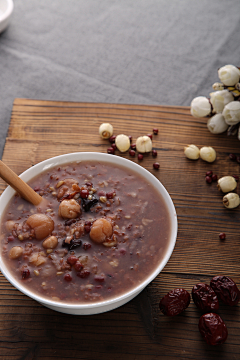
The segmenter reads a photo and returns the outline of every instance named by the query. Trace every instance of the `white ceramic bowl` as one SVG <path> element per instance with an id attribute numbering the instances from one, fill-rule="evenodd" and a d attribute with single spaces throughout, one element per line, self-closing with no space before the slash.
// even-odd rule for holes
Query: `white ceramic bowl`
<path id="1" fill-rule="evenodd" d="M 117 164 L 126 168 L 128 168 L 138 173 L 142 176 L 157 189 L 164 199 L 169 211 L 171 226 L 171 231 L 169 245 L 167 250 L 165 256 L 156 269 L 139 285 L 130 291 L 118 297 L 97 303 L 87 304 L 67 304 L 46 299 L 32 292 L 26 288 L 11 275 L 3 261 L 0 253 L 0 264 L 3 275 L 8 279 L 10 283 L 23 293 L 39 302 L 43 305 L 57 311 L 70 314 L 81 315 L 95 314 L 108 311 L 118 307 L 126 303 L 137 295 L 159 274 L 166 264 L 171 255 L 175 245 L 177 234 L 177 217 L 174 205 L 168 193 L 164 187 L 156 177 L 142 167 L 131 161 L 121 157 L 117 156 L 99 153 L 77 153 L 67 154 L 48 159 L 32 167 L 19 176 L 26 182 L 27 182 L 45 170 L 68 163 L 76 161 L 81 161 L 89 160 L 102 161 L 113 164 L 113 166 Z M 7 187 L 7 188 L 0 197 L 0 222 L 4 213 L 5 209 L 15 192 L 11 187 Z"/>
<path id="2" fill-rule="evenodd" d="M 12 15 L 13 9 L 13 1 L 11 0 L 0 0 L 0 33 L 5 30 L 9 23 L 11 15 Z"/>

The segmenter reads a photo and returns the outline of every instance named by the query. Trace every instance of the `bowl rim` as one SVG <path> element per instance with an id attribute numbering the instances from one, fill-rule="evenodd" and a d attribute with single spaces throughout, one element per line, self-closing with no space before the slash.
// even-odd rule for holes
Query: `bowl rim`
<path id="1" fill-rule="evenodd" d="M 108 305 L 112 305 L 126 299 L 126 303 L 129 297 L 139 293 L 141 291 L 160 273 L 170 259 L 176 243 L 178 226 L 176 211 L 172 200 L 168 192 L 159 180 L 151 173 L 143 167 L 134 162 L 123 157 L 97 152 L 76 152 L 56 156 L 40 162 L 23 172 L 20 176 L 23 180 L 27 182 L 37 176 L 43 171 L 49 170 L 59 165 L 63 165 L 68 163 L 85 161 L 89 160 L 94 161 L 112 163 L 125 167 L 130 168 L 134 171 L 141 174 L 145 179 L 150 180 L 152 186 L 159 191 L 163 198 L 169 211 L 171 227 L 171 234 L 169 240 L 169 245 L 162 260 L 155 270 L 142 282 L 131 290 L 122 294 L 122 295 L 103 301 L 86 304 L 69 303 L 47 299 L 47 298 L 38 295 L 21 284 L 7 269 L 7 267 L 2 259 L 2 255 L 0 250 L 0 270 L 9 282 L 16 288 L 24 294 L 37 301 L 47 306 L 52 306 L 56 308 L 76 309 L 92 309 L 104 307 Z M 4 191 L 0 197 L 0 203 L 5 201 L 4 207 L 0 209 L 0 223 L 3 216 L 7 205 L 16 192 L 9 185 Z"/>
<path id="2" fill-rule="evenodd" d="M 11 14 L 13 10 L 14 7 L 13 0 L 4 0 L 7 4 L 7 6 L 6 11 L 2 12 L 2 14 L 0 16 L 0 23 L 7 19 Z"/>

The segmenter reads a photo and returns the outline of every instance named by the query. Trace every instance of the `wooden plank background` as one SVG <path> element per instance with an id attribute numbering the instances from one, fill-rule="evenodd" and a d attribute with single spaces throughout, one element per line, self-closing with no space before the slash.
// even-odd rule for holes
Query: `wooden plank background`
<path id="1" fill-rule="evenodd" d="M 6 360 L 29 359 L 116 359 L 137 359 L 142 360 L 169 359 L 240 359 L 240 317 L 239 306 L 229 307 L 221 304 L 219 313 L 228 327 L 229 337 L 224 345 L 212 347 L 206 344 L 202 339 L 198 329 L 198 322 L 201 315 L 192 301 L 188 309 L 179 316 L 172 318 L 166 317 L 159 312 L 158 304 L 161 298 L 169 291 L 176 287 L 183 287 L 189 291 L 198 281 L 209 283 L 213 276 L 222 274 L 230 276 L 240 285 L 240 253 L 239 208 L 232 210 L 225 209 L 222 204 L 222 195 L 217 189 L 216 183 L 209 185 L 205 182 L 205 171 L 212 170 L 220 177 L 226 175 L 239 175 L 239 164 L 229 160 L 228 154 L 232 152 L 240 154 L 240 142 L 235 138 L 224 135 L 213 135 L 207 130 L 206 119 L 193 119 L 187 107 L 128 105 L 63 102 L 16 99 L 13 105 L 10 127 L 2 160 L 18 174 L 35 164 L 50 157 L 66 153 L 88 151 L 106 152 L 109 142 L 101 139 L 98 133 L 98 127 L 103 122 L 109 122 L 113 124 L 115 134 L 123 133 L 133 136 L 133 141 L 139 136 L 152 132 L 153 127 L 159 128 L 159 134 L 153 137 L 153 147 L 159 152 L 156 160 L 149 154 L 140 164 L 154 174 L 163 184 L 171 195 L 177 211 L 179 228 L 176 247 L 170 260 L 160 275 L 136 298 L 127 304 L 108 313 L 89 316 L 74 316 L 53 312 L 15 290 L 1 274 L 0 279 L 0 358 Z M 212 164 L 207 164 L 201 160 L 193 161 L 186 159 L 183 153 L 183 146 L 192 143 L 201 146 L 213 146 L 217 153 L 217 160 Z M 154 161 L 160 161 L 160 171 L 153 170 L 152 165 Z M 226 241 L 220 242 L 218 235 L 221 231 L 226 233 Z M 0 180 L 0 192 L 7 186 Z M 128 158 L 128 153 L 119 155 Z M 132 161 L 138 162 L 137 158 L 131 158 Z"/>

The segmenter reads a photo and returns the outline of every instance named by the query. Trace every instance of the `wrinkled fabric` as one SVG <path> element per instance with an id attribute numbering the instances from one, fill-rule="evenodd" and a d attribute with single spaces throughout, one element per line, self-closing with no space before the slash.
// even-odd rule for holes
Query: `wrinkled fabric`
<path id="1" fill-rule="evenodd" d="M 13 101 L 15 97 L 49 100 L 170 105 L 181 105 L 188 106 L 195 96 L 208 96 L 212 90 L 211 85 L 218 80 L 217 69 L 226 64 L 240 65 L 239 29 L 240 25 L 239 0 L 203 0 L 199 1 L 185 0 L 143 0 L 139 1 L 123 0 L 14 0 L 15 7 L 9 26 L 0 36 L 0 153 L 2 153 L 9 125 Z"/>

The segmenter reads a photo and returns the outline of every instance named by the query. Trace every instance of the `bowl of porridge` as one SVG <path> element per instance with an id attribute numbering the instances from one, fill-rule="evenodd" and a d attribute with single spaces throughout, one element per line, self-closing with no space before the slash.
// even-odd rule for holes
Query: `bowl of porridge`
<path id="1" fill-rule="evenodd" d="M 47 307 L 60 312 L 78 315 L 96 314 L 114 309 L 128 302 L 141 292 L 162 270 L 171 256 L 177 238 L 177 217 L 173 203 L 167 191 L 156 177 L 139 165 L 129 160 L 112 155 L 99 153 L 73 153 L 55 157 L 41 162 L 22 173 L 20 177 L 32 187 L 44 200 L 36 207 L 23 199 L 9 186 L 0 197 L 1 245 L 0 266 L 3 274 L 18 290 Z"/>

